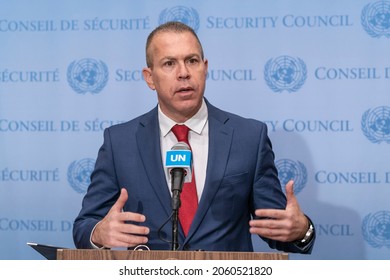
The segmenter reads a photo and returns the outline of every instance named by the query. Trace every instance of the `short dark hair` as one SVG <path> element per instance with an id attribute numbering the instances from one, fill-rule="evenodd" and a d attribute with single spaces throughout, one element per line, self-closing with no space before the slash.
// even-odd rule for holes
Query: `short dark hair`
<path id="1" fill-rule="evenodd" d="M 196 39 L 199 45 L 202 60 L 203 58 L 204 60 L 204 55 L 202 46 L 200 41 L 196 33 L 192 28 L 185 24 L 177 21 L 170 21 L 160 25 L 151 32 L 147 38 L 145 52 L 146 50 L 146 62 L 148 67 L 152 67 L 153 65 L 151 55 L 149 52 L 150 44 L 151 46 L 152 41 L 157 34 L 166 32 L 170 32 L 181 33 L 188 32 L 192 34 Z"/>

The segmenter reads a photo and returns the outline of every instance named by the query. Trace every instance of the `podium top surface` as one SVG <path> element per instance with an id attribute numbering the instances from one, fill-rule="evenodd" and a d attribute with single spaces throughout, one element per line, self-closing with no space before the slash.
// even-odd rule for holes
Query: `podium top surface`
<path id="1" fill-rule="evenodd" d="M 86 249 L 57 249 L 57 259 L 62 260 L 168 260 L 172 259 L 183 260 L 288 260 L 288 253 L 245 252 L 228 252 L 194 251 L 144 251 L 108 250 Z"/>

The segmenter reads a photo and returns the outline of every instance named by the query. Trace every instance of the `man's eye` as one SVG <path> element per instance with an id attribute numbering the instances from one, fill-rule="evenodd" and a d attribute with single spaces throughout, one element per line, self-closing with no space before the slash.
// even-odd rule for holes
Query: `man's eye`
<path id="1" fill-rule="evenodd" d="M 198 62 L 198 60 L 194 58 L 191 59 L 190 58 L 188 62 L 191 64 L 194 64 Z"/>
<path id="2" fill-rule="evenodd" d="M 172 61 L 168 61 L 164 63 L 164 66 L 173 66 L 174 64 L 174 62 Z"/>

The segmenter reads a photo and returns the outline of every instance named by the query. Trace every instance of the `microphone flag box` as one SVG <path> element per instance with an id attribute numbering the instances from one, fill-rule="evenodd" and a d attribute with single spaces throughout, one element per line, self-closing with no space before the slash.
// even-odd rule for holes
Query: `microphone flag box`
<path id="1" fill-rule="evenodd" d="M 171 169 L 176 168 L 182 168 L 186 171 L 185 182 L 190 182 L 192 177 L 191 170 L 192 172 L 192 155 L 190 150 L 168 150 L 166 156 L 166 161 L 165 165 L 167 169 L 168 175 L 169 177 Z"/>

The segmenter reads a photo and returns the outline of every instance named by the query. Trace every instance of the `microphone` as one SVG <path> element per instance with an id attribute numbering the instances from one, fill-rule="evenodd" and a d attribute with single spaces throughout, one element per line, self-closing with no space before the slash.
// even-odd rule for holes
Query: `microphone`
<path id="1" fill-rule="evenodd" d="M 172 250 L 178 250 L 179 246 L 178 239 L 178 211 L 181 205 L 180 194 L 182 190 L 184 182 L 190 182 L 192 178 L 192 165 L 191 167 L 192 160 L 191 156 L 192 156 L 190 148 L 185 142 L 179 142 L 173 146 L 171 150 L 167 151 L 166 158 L 166 166 L 171 185 L 172 197 L 171 203 L 172 205 Z"/>
<path id="2" fill-rule="evenodd" d="M 172 149 L 167 151 L 166 158 L 166 166 L 171 185 L 172 197 L 172 210 L 178 210 L 181 204 L 180 199 L 180 194 L 182 190 L 184 182 L 191 182 L 192 178 L 192 154 L 189 145 L 184 142 L 179 142 L 173 146 Z"/>

